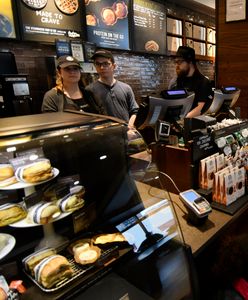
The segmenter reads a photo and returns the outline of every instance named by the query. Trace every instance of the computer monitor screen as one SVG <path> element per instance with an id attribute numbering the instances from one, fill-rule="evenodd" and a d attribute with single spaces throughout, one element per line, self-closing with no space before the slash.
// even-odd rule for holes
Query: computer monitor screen
<path id="1" fill-rule="evenodd" d="M 167 94 L 168 98 L 162 98 L 151 96 L 147 96 L 141 104 L 136 118 L 135 125 L 137 129 L 143 129 L 148 126 L 154 127 L 158 120 L 162 120 L 170 122 L 174 122 L 181 119 L 185 117 L 190 110 L 192 106 L 195 94 L 186 92 L 183 90 L 172 90 L 166 92 L 165 97 Z"/>
<path id="2" fill-rule="evenodd" d="M 214 92 L 214 96 L 212 104 L 206 112 L 206 114 L 214 114 L 219 112 L 220 111 L 224 111 L 230 109 L 228 108 L 232 108 L 237 101 L 239 97 L 240 93 L 240 89 L 237 88 L 232 86 L 228 86 L 230 87 L 225 87 L 221 89 L 216 89 Z"/>
<path id="3" fill-rule="evenodd" d="M 0 54 L 0 74 L 18 74 L 15 58 L 14 54 L 12 52 L 6 51 L 1 51 Z"/>

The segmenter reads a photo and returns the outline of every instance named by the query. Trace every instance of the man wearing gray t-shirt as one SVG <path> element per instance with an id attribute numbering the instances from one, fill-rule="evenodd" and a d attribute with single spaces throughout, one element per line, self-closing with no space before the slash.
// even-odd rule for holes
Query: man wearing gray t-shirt
<path id="1" fill-rule="evenodd" d="M 129 127 L 132 128 L 135 120 L 138 109 L 138 105 L 135 100 L 134 94 L 131 87 L 129 85 L 114 78 L 114 71 L 116 67 L 115 61 L 113 56 L 111 52 L 107 50 L 102 49 L 96 51 L 92 57 L 95 66 L 99 77 L 97 81 L 87 86 L 85 89 L 92 94 L 96 101 L 100 102 L 105 110 L 106 114 L 112 116 L 117 117 L 124 120 L 128 123 Z"/>

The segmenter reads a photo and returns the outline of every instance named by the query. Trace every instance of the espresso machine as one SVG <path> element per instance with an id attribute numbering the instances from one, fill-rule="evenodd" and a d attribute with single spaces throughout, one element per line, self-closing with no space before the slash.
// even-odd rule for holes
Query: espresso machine
<path id="1" fill-rule="evenodd" d="M 0 51 L 0 117 L 6 117 L 23 115 L 27 115 L 32 113 L 32 99 L 30 96 L 30 92 L 27 78 L 27 74 L 18 74 L 14 53 L 7 51 Z"/>

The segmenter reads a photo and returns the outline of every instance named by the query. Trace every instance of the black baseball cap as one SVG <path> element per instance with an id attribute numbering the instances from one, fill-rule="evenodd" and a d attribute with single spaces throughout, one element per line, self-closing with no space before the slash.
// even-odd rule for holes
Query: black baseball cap
<path id="1" fill-rule="evenodd" d="M 188 62 L 190 62 L 190 61 L 194 64 L 196 63 L 195 54 L 195 50 L 193 48 L 186 46 L 180 46 L 177 51 L 176 53 L 176 57 L 179 57 L 183 59 Z"/>
<path id="2" fill-rule="evenodd" d="M 57 60 L 57 68 L 65 68 L 69 66 L 76 66 L 80 68 L 81 68 L 80 63 L 77 59 L 71 56 L 65 55 L 64 56 L 60 56 Z"/>
<path id="3" fill-rule="evenodd" d="M 109 59 L 114 63 L 115 61 L 113 56 L 111 52 L 107 50 L 103 49 L 99 49 L 101 50 L 96 50 L 92 57 L 90 58 L 94 60 L 98 57 L 104 57 Z"/>

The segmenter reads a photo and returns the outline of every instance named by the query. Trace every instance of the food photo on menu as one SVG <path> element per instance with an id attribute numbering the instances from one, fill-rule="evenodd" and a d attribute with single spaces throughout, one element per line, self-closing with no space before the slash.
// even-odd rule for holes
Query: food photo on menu
<path id="1" fill-rule="evenodd" d="M 78 9 L 79 5 L 78 0 L 54 0 L 54 2 L 56 6 L 62 13 L 69 14 L 74 14 Z M 33 9 L 36 10 L 45 8 L 49 1 L 47 0 L 38 0 L 40 1 L 32 0 L 22 0 L 24 4 Z"/>
<path id="2" fill-rule="evenodd" d="M 134 26 L 133 30 L 134 42 L 134 50 L 144 52 L 155 54 L 166 54 L 166 20 L 165 9 L 164 4 L 158 3 L 152 1 L 146 0 L 133 0 L 133 14 Z"/>
<path id="3" fill-rule="evenodd" d="M 52 1 L 44 0 L 21 0 L 18 2 L 20 18 L 23 25 L 21 29 L 23 32 L 23 36 L 25 40 L 44 41 L 49 42 L 53 42 L 55 38 L 61 38 L 63 37 L 75 39 L 81 38 L 82 33 L 80 19 L 81 21 L 81 2 L 78 0 L 50 0 Z"/>
<path id="4" fill-rule="evenodd" d="M 123 49 L 129 49 L 129 41 L 128 16 L 129 10 L 128 12 L 129 1 L 127 0 L 119 1 L 121 0 L 112 1 L 114 0 L 100 0 L 96 1 L 92 0 L 85 1 L 86 11 L 86 21 L 88 37 L 88 41 L 96 43 L 99 47 L 107 47 Z"/>
<path id="5" fill-rule="evenodd" d="M 6 0 L 1 2 L 0 15 L 0 37 L 3 38 L 16 38 L 15 26 L 14 21 L 12 5 L 11 0 Z"/>
<path id="6" fill-rule="evenodd" d="M 13 30 L 13 24 L 8 17 L 2 14 L 0 14 L 0 37 L 5 37 L 3 38 L 8 37 L 6 38 L 11 37 Z"/>
<path id="7" fill-rule="evenodd" d="M 128 13 L 128 9 L 127 4 L 123 1 L 119 2 L 115 1 L 111 6 L 102 7 L 100 15 L 101 16 L 100 21 L 102 21 L 105 25 L 109 26 L 113 26 L 119 19 L 123 19 L 127 17 Z M 89 14 L 89 12 L 86 16 L 86 24 L 90 26 L 95 26 L 99 23 L 99 19 L 93 14 Z M 90 0 L 86 3 L 89 4 Z M 90 1 L 93 2 L 95 1 Z"/>

